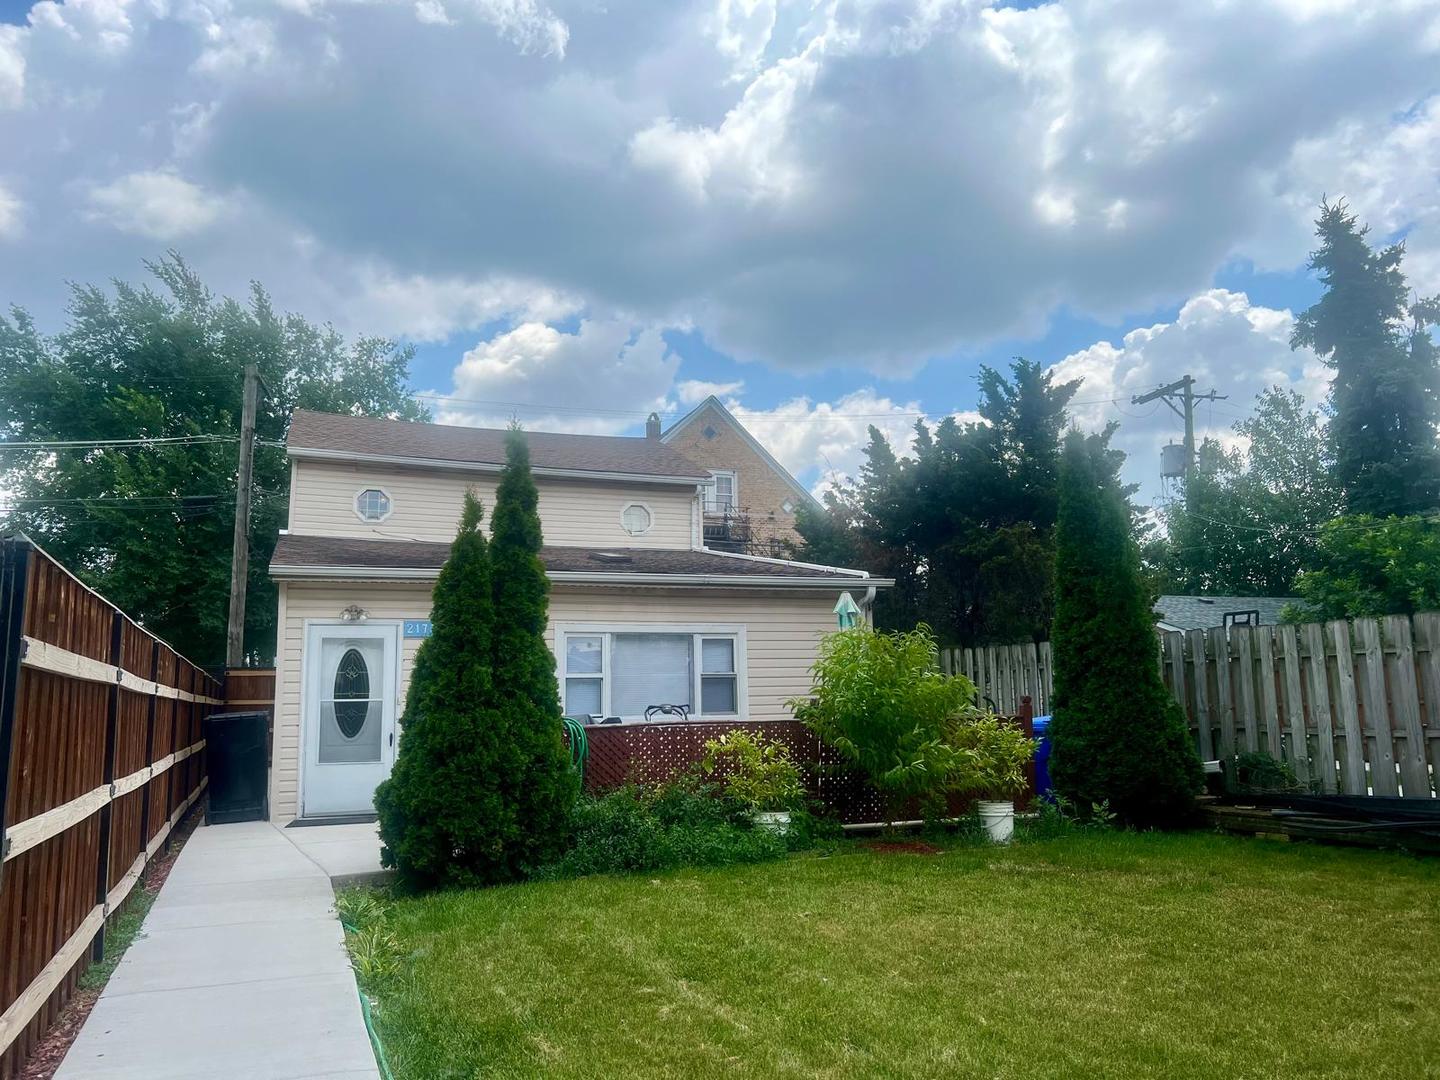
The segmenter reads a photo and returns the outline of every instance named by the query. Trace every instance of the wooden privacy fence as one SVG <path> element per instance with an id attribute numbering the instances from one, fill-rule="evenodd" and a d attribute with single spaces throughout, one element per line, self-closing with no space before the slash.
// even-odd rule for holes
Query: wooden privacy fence
<path id="1" fill-rule="evenodd" d="M 1162 634 L 1162 666 L 1167 684 L 1186 710 L 1201 756 L 1208 759 L 1259 749 L 1291 763 L 1298 780 L 1325 793 L 1430 798 L 1435 795 L 1435 777 L 1440 771 L 1440 613 L 1288 626 L 1237 626 Z"/>
<path id="2" fill-rule="evenodd" d="M 84 967 L 102 954 L 106 918 L 124 902 L 143 869 L 205 787 L 203 720 L 219 701 L 219 684 L 90 590 L 23 537 L 0 539 L 0 632 L 4 646 L 0 680 L 0 839 L 0 1077 L 10 1077 L 62 1007 Z"/>
<path id="3" fill-rule="evenodd" d="M 940 650 L 941 669 L 947 674 L 964 676 L 974 682 L 983 702 L 1003 715 L 1018 715 L 1021 710 L 1021 698 L 1028 696 L 1032 701 L 1035 716 L 1045 716 L 1050 714 L 1053 687 L 1050 643 L 1031 643 Z"/>
<path id="4" fill-rule="evenodd" d="M 1440 773 L 1440 613 L 1297 625 L 1218 627 L 1160 634 L 1158 654 L 1166 683 L 1185 710 L 1202 759 L 1227 758 L 1241 751 L 1262 750 L 1291 763 L 1298 780 L 1325 793 L 1434 798 Z M 1027 644 L 941 651 L 942 669 L 969 677 L 1001 713 L 1017 712 L 1020 695 L 1033 697 L 1037 716 L 1051 713 L 1053 685 L 1050 645 Z"/>

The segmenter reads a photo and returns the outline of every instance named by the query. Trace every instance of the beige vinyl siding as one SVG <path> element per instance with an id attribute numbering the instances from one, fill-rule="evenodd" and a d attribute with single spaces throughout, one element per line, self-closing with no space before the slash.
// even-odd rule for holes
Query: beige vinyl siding
<path id="1" fill-rule="evenodd" d="M 552 591 L 547 642 L 554 648 L 554 623 L 657 624 L 736 624 L 745 626 L 749 715 L 750 719 L 789 719 L 785 700 L 807 692 L 819 641 L 834 625 L 833 607 L 839 591 L 745 591 L 571 588 L 559 585 Z M 302 657 L 306 620 L 335 620 L 349 604 L 363 605 L 371 621 L 427 618 L 430 610 L 430 583 L 290 583 L 281 584 L 273 769 L 271 780 L 271 814 L 274 821 L 284 823 L 298 815 Z M 419 639 L 403 639 L 398 698 L 403 703 Z"/>
<path id="2" fill-rule="evenodd" d="M 453 539 L 465 490 L 473 486 L 488 511 L 493 508 L 497 475 L 296 459 L 290 501 L 289 529 L 296 534 L 445 541 Z M 690 548 L 692 539 L 692 505 L 696 496 L 693 486 L 631 484 L 603 481 L 573 481 L 537 477 L 539 508 L 546 544 L 569 546 L 613 546 Z M 355 494 L 371 487 L 387 492 L 393 504 L 390 516 L 380 523 L 363 522 L 355 512 Z M 621 511 L 631 502 L 643 503 L 652 511 L 652 529 L 635 537 L 621 528 Z"/>

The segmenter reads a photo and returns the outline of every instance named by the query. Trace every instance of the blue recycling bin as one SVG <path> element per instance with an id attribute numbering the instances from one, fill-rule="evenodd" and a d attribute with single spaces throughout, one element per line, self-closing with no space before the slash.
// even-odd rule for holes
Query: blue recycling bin
<path id="1" fill-rule="evenodd" d="M 1033 719 L 1034 734 L 1039 741 L 1035 758 L 1036 788 L 1037 796 L 1043 798 L 1049 796 L 1052 788 L 1048 770 L 1048 762 L 1051 748 L 1048 736 L 1048 728 L 1051 716 L 1038 716 Z"/>

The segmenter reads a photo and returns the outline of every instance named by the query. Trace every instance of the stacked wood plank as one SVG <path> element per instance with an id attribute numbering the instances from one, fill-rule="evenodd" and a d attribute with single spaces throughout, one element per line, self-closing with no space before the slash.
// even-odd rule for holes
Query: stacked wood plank
<path id="1" fill-rule="evenodd" d="M 10 1077 L 62 1008 L 82 970 L 103 947 L 105 920 L 122 904 L 175 823 L 198 798 L 205 784 L 203 719 L 219 701 L 219 683 L 129 619 L 22 538 L 0 539 L 0 630 L 5 648 L 0 675 L 0 966 L 0 1078 Z"/>

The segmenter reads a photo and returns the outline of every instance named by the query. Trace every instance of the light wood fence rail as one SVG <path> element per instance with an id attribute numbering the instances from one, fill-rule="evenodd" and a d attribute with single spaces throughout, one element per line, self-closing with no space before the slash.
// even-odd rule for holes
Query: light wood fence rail
<path id="1" fill-rule="evenodd" d="M 1237 626 L 1161 634 L 1163 672 L 1168 686 L 1185 709 L 1201 755 L 1210 759 L 1258 749 L 1290 762 L 1299 780 L 1327 793 L 1432 798 L 1435 794 L 1435 774 L 1440 771 L 1440 612 L 1287 626 Z"/>
<path id="2" fill-rule="evenodd" d="M 1298 780 L 1324 793 L 1435 798 L 1440 770 L 1440 612 L 1415 615 L 1283 626 L 1230 626 L 1160 634 L 1157 653 L 1166 684 L 1185 710 L 1200 754 L 1208 760 L 1260 749 L 1291 764 Z M 1048 643 L 942 651 L 942 669 L 969 677 L 1000 712 L 1012 711 L 1020 694 L 1033 696 L 1038 716 L 1051 713 L 1053 683 Z"/>
<path id="3" fill-rule="evenodd" d="M 172 828 L 201 795 L 205 785 L 203 720 L 221 700 L 220 684 L 98 596 L 23 537 L 0 538 L 0 633 L 4 647 L 0 678 L 0 1020 L 0 1080 L 10 1077 L 60 1011 L 84 968 L 102 953 L 106 920 L 125 901 L 148 860 L 160 849 Z"/>
<path id="4" fill-rule="evenodd" d="M 941 650 L 941 668 L 948 674 L 965 676 L 975 683 L 983 701 L 1001 714 L 1018 715 L 1021 710 L 1021 698 L 1031 697 L 1034 715 L 1046 717 L 1050 712 L 1053 689 L 1050 643 L 1029 643 L 969 648 Z"/>

